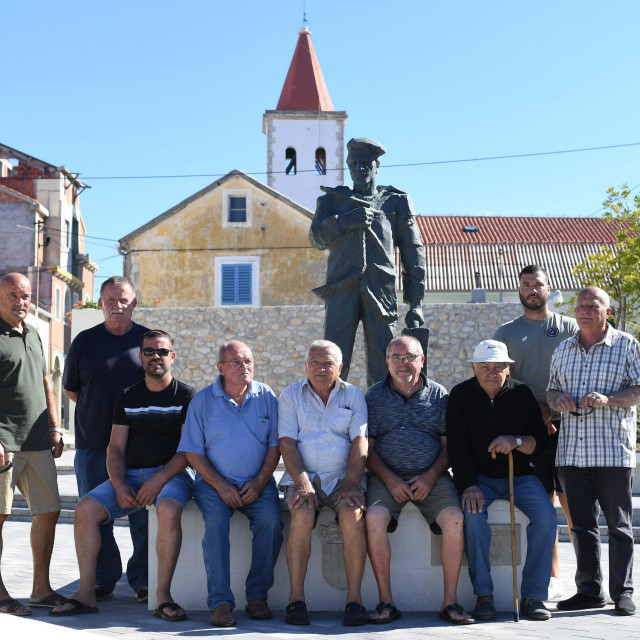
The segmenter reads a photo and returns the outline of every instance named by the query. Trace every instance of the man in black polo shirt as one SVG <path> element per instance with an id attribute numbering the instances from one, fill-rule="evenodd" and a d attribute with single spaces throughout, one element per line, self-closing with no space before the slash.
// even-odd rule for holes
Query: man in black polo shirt
<path id="1" fill-rule="evenodd" d="M 106 464 L 106 451 L 111 435 L 111 419 L 115 399 L 122 390 L 140 381 L 144 375 L 138 356 L 141 338 L 148 329 L 132 321 L 132 315 L 137 303 L 133 283 L 124 277 L 114 275 L 101 285 L 99 304 L 104 314 L 104 322 L 79 333 L 71 344 L 65 360 L 63 387 L 65 395 L 75 402 L 75 446 L 74 467 L 80 498 L 108 479 Z M 142 510 L 129 515 L 130 534 L 133 544 L 133 551 L 126 568 L 127 579 L 139 602 L 146 602 L 148 578 L 147 549 L 148 528 L 146 511 Z M 113 534 L 113 523 L 100 527 L 101 546 L 98 558 L 96 580 L 96 596 L 100 601 L 113 597 L 112 592 L 122 573 L 120 553 Z"/>
<path id="2" fill-rule="evenodd" d="M 95 588 L 96 565 L 100 544 L 100 524 L 155 504 L 158 518 L 158 531 L 156 551 L 158 557 L 157 606 L 154 615 L 170 621 L 185 620 L 187 615 L 171 598 L 170 587 L 181 544 L 181 515 L 183 507 L 192 495 L 192 475 L 186 470 L 187 462 L 185 455 L 176 453 L 188 406 L 196 390 L 172 377 L 170 370 L 175 357 L 172 336 L 161 330 L 152 330 L 143 335 L 139 355 L 145 374 L 144 380 L 124 390 L 115 401 L 111 437 L 107 452 L 107 465 L 110 479 L 89 492 L 77 505 L 75 520 L 75 538 L 80 574 L 80 586 L 71 599 L 51 612 L 55 616 L 97 613 Z"/>
<path id="3" fill-rule="evenodd" d="M 60 505 L 54 460 L 61 455 L 63 446 L 53 391 L 48 375 L 43 349 L 37 331 L 25 323 L 31 300 L 31 285 L 26 277 L 18 273 L 10 273 L 0 278 L 0 556 L 2 549 L 2 526 L 10 512 L 16 485 L 28 502 L 32 517 L 31 540 L 34 568 L 33 587 L 29 603 L 33 606 L 54 606 L 65 599 L 52 590 L 49 580 L 49 569 Z M 10 597 L 0 576 L 0 614 L 31 615 L 30 609 Z"/>

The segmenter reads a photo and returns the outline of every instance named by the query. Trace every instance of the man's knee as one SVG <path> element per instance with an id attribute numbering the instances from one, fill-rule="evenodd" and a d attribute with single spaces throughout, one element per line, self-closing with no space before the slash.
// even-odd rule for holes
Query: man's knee
<path id="1" fill-rule="evenodd" d="M 366 511 L 365 517 L 368 537 L 378 538 L 382 536 L 386 536 L 389 523 L 391 519 L 391 515 L 385 507 L 377 506 L 373 506 Z"/>
<path id="2" fill-rule="evenodd" d="M 156 509 L 157 509 L 158 526 L 172 526 L 174 527 L 180 525 L 182 513 L 182 506 L 180 502 L 171 498 L 165 498 L 158 502 Z"/>
<path id="3" fill-rule="evenodd" d="M 340 527 L 343 531 L 355 530 L 359 530 L 364 527 L 364 510 L 360 507 L 347 505 L 345 504 L 340 509 L 338 513 L 338 518 Z"/>
<path id="4" fill-rule="evenodd" d="M 291 521 L 291 527 L 299 531 L 310 535 L 316 520 L 316 509 L 299 508 L 299 509 L 290 509 Z"/>
<path id="5" fill-rule="evenodd" d="M 89 524 L 93 523 L 98 524 L 106 521 L 108 517 L 108 513 L 106 510 L 98 501 L 91 497 L 83 497 L 78 503 L 75 510 L 75 514 L 74 518 L 78 524 Z"/>
<path id="6" fill-rule="evenodd" d="M 436 522 L 440 527 L 444 535 L 449 535 L 464 531 L 463 530 L 465 517 L 460 507 L 454 506 L 450 507 L 447 507 L 440 511 L 436 518 Z"/>

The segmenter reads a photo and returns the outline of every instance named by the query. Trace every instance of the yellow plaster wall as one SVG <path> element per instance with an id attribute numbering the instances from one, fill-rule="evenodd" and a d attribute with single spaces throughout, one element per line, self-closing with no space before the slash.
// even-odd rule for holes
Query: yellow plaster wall
<path id="1" fill-rule="evenodd" d="M 324 283 L 326 267 L 326 254 L 310 248 L 308 238 L 310 219 L 280 200 L 269 195 L 240 176 L 233 176 L 227 181 L 187 205 L 183 209 L 134 238 L 129 245 L 130 252 L 125 261 L 125 273 L 136 285 L 139 302 L 152 307 L 157 299 L 163 307 L 214 306 L 214 260 L 216 256 L 260 256 L 260 306 L 319 304 L 318 300 L 309 290 Z M 225 227 L 222 222 L 224 192 L 238 189 L 251 191 L 251 227 Z"/>

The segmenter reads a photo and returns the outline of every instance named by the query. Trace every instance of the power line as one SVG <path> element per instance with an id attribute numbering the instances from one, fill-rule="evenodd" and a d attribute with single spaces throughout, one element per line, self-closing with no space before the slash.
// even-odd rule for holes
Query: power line
<path id="1" fill-rule="evenodd" d="M 422 162 L 380 165 L 384 168 L 398 168 L 474 162 L 535 157 L 595 151 L 640 146 L 640 142 L 632 142 L 632 143 L 550 151 L 524 153 L 494 156 L 486 156 L 446 160 L 426 161 Z M 177 174 L 165 175 L 143 175 L 121 176 L 99 176 L 83 177 L 83 180 L 122 180 L 204 178 L 221 177 L 226 176 L 228 173 Z M 244 172 L 250 175 L 266 175 L 285 174 L 286 170 L 280 171 L 254 171 Z M 339 168 L 327 168 L 326 171 L 342 171 L 349 168 L 341 167 Z M 316 169 L 301 169 L 296 173 L 316 172 Z"/>

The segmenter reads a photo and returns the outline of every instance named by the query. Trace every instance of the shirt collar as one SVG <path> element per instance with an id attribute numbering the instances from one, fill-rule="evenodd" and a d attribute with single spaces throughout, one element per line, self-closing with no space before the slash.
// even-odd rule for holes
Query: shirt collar
<path id="1" fill-rule="evenodd" d="M 222 382 L 223 382 L 223 376 L 219 374 L 215 381 L 211 386 L 211 392 L 214 397 L 219 397 L 230 398 L 229 394 L 225 392 Z M 250 384 L 248 389 L 247 396 L 253 395 L 257 395 L 258 389 L 256 382 L 253 379 Z"/>
<path id="2" fill-rule="evenodd" d="M 607 323 L 607 327 L 606 332 L 602 339 L 598 342 L 592 346 L 603 344 L 607 346 L 612 347 L 615 341 L 616 337 L 617 331 L 611 324 Z M 570 339 L 572 345 L 578 347 L 581 331 L 573 335 Z"/>
<path id="3" fill-rule="evenodd" d="M 16 331 L 16 333 L 20 333 L 14 329 L 16 328 L 11 326 L 0 317 L 0 333 L 4 334 L 8 334 L 12 331 Z M 26 322 L 22 321 L 23 331 L 22 335 L 26 335 L 29 331 L 29 327 Z"/>
<path id="4" fill-rule="evenodd" d="M 415 396 L 418 396 L 422 393 L 426 391 L 429 385 L 429 381 L 423 370 L 419 372 L 420 377 L 422 380 L 422 386 L 408 398 L 399 393 L 392 385 L 392 381 L 391 374 L 388 372 L 383 380 L 383 385 L 387 388 L 392 392 L 397 394 L 407 400 Z"/>

